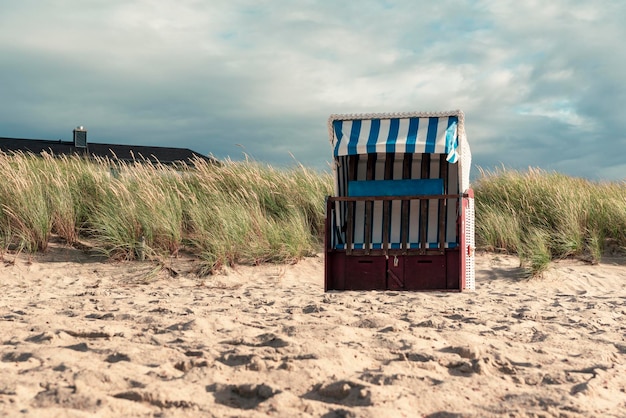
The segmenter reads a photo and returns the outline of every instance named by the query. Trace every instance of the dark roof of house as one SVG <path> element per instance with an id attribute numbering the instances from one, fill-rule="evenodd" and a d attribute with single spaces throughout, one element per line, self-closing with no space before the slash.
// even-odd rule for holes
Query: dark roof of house
<path id="1" fill-rule="evenodd" d="M 86 149 L 75 147 L 73 141 L 10 138 L 0 137 L 0 151 L 9 152 L 23 152 L 37 154 L 47 152 L 56 155 L 87 155 L 94 157 L 116 159 L 124 161 L 145 160 L 167 164 L 182 163 L 190 163 L 196 159 L 217 163 L 213 157 L 208 157 L 186 148 L 128 145 L 95 143 L 89 142 Z"/>

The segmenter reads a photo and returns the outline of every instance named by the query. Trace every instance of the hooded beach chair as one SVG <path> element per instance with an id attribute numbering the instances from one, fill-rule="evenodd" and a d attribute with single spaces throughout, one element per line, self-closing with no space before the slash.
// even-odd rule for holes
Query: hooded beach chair
<path id="1" fill-rule="evenodd" d="M 325 290 L 435 290 L 458 291 L 474 288 L 474 217 L 473 192 L 469 184 L 471 155 L 464 128 L 464 115 L 460 110 L 451 112 L 343 115 L 331 115 L 328 126 L 334 161 L 335 194 L 327 198 L 325 234 Z"/>

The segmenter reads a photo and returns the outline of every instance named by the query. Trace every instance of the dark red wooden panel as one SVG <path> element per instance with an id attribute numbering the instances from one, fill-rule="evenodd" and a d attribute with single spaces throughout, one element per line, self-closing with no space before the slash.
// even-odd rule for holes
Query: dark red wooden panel
<path id="1" fill-rule="evenodd" d="M 327 252 L 326 257 L 326 267 L 325 290 L 345 290 L 345 262 L 346 256 L 345 252 Z"/>
<path id="2" fill-rule="evenodd" d="M 382 290 L 386 289 L 386 260 L 384 256 L 352 256 L 345 259 L 345 290 Z"/>
<path id="3" fill-rule="evenodd" d="M 447 269 L 446 273 L 447 279 L 447 289 L 452 290 L 462 290 L 461 286 L 460 253 L 461 252 L 457 249 L 453 250 L 446 250 L 446 257 Z"/>
<path id="4" fill-rule="evenodd" d="M 443 290 L 447 289 L 446 265 L 446 259 L 445 255 L 425 256 L 418 256 L 406 257 L 405 262 L 404 282 L 406 290 Z"/>

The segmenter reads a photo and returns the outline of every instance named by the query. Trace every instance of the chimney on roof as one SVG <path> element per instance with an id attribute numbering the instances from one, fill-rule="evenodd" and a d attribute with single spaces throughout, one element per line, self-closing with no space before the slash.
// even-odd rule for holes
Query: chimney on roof
<path id="1" fill-rule="evenodd" d="M 74 147 L 79 148 L 86 149 L 87 147 L 87 130 L 82 126 L 78 126 L 77 128 L 73 130 Z"/>

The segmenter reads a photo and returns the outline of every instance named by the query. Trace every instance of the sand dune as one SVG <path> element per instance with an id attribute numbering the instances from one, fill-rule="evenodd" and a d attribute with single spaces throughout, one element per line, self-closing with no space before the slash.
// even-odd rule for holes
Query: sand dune
<path id="1" fill-rule="evenodd" d="M 626 417 L 626 267 L 618 257 L 596 266 L 570 261 L 558 262 L 543 280 L 524 280 L 515 257 L 487 254 L 477 256 L 477 291 L 460 293 L 359 292 L 323 293 L 323 258 L 310 258 L 289 266 L 236 267 L 220 275 L 197 278 L 192 260 L 177 259 L 166 270 L 154 271 L 154 264 L 107 262 L 55 244 L 47 254 L 33 257 L 5 255 L 0 271 L 0 416 L 116 417 L 121 416 L 206 417 L 482 417 L 489 416 L 552 417 Z"/>

